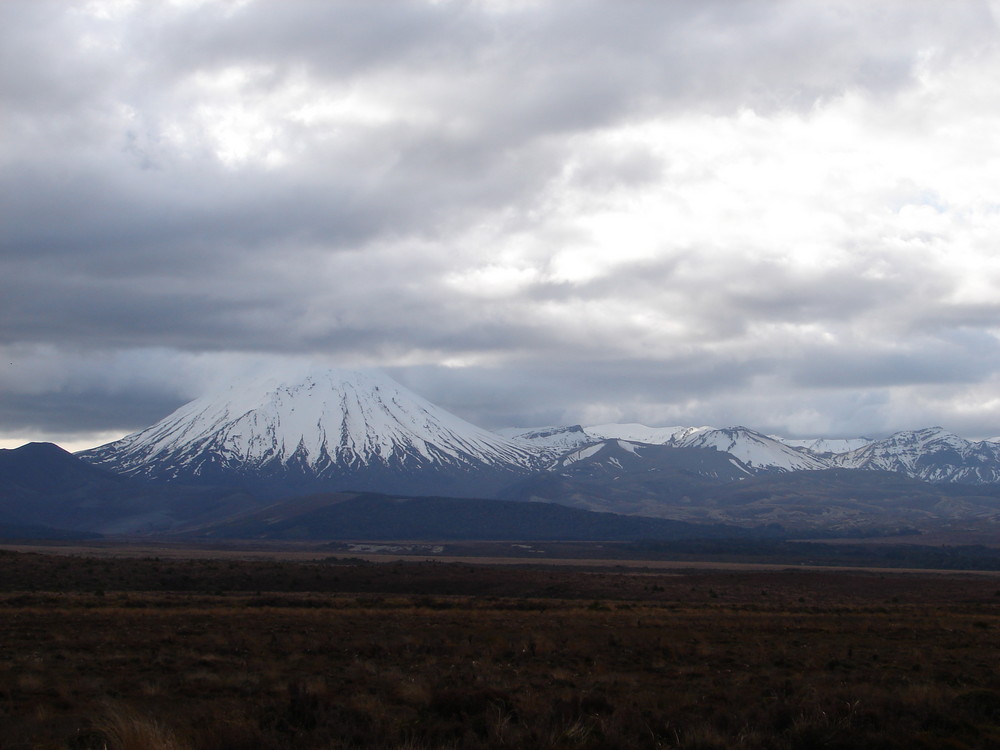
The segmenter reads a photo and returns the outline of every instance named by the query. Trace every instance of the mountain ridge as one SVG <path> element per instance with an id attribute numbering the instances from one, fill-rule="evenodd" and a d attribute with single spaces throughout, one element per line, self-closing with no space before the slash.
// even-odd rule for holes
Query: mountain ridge
<path id="1" fill-rule="evenodd" d="M 845 468 L 894 471 L 931 482 L 954 482 L 972 484 L 989 484 L 1000 483 L 1000 444 L 990 441 L 968 441 L 938 426 L 918 430 L 901 431 L 852 451 L 832 456 L 833 465 Z"/>
<path id="2" fill-rule="evenodd" d="M 1000 443 L 967 440 L 939 428 L 897 432 L 883 439 L 791 439 L 768 435 L 746 427 L 673 426 L 656 428 L 636 423 L 511 428 L 490 433 L 440 408 L 378 372 L 350 370 L 320 370 L 295 381 L 251 379 L 193 401 L 153 425 L 108 444 L 76 454 L 92 464 L 131 477 L 247 487 L 270 485 L 274 494 L 349 490 L 492 497 L 509 485 L 542 469 L 558 470 L 562 456 L 612 439 L 627 444 L 707 449 L 726 453 L 750 474 L 836 468 L 895 471 L 930 482 L 1000 483 Z"/>
<path id="3" fill-rule="evenodd" d="M 636 423 L 544 428 L 544 434 L 559 434 L 559 430 L 573 430 L 577 440 L 567 448 L 581 450 L 612 438 L 638 444 L 707 448 L 727 452 L 753 473 L 760 473 L 838 468 L 894 471 L 929 482 L 952 482 L 976 484 L 1000 484 L 1000 443 L 993 439 L 975 441 L 962 438 L 940 427 L 898 431 L 884 438 L 827 438 L 791 439 L 776 435 L 768 435 L 744 426 L 722 428 L 706 427 L 650 427 Z M 535 427 L 504 431 L 515 439 L 533 442 L 540 433 Z"/>
<path id="4" fill-rule="evenodd" d="M 1000 523 L 993 494 L 1000 489 L 1000 443 L 968 441 L 939 428 L 900 432 L 881 440 L 829 441 L 800 445 L 744 427 L 649 427 L 638 424 L 568 425 L 488 431 L 460 419 L 378 373 L 329 369 L 292 381 L 254 379 L 193 401 L 156 423 L 110 444 L 76 454 L 78 459 L 121 475 L 120 479 L 146 482 L 134 509 L 122 506 L 136 488 L 110 493 L 118 500 L 99 529 L 114 528 L 109 516 L 122 512 L 131 528 L 182 528 L 190 518 L 210 520 L 225 512 L 234 517 L 283 499 L 326 493 L 363 492 L 393 495 L 554 502 L 582 509 L 707 523 L 786 524 L 793 528 L 849 527 L 862 521 L 882 528 L 940 522 Z M 921 506 L 909 507 L 891 492 L 883 509 L 870 499 L 889 486 L 863 475 L 887 471 L 922 483 L 988 485 L 983 491 L 953 494 L 918 485 L 908 487 Z M 195 506 L 201 496 L 181 486 L 202 487 L 213 507 L 201 512 Z M 77 525 L 83 508 L 73 506 Z M 178 487 L 172 497 L 164 485 Z M 832 447 L 854 448 L 834 453 Z"/>

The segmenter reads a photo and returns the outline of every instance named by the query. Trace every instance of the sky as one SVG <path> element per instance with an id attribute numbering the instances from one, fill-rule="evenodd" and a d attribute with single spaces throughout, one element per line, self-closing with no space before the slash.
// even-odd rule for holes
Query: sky
<path id="1" fill-rule="evenodd" d="M 211 1 L 3 0 L 0 20 L 0 448 L 46 439 L 73 450 L 94 446 L 153 423 L 193 397 L 243 375 L 319 366 L 380 369 L 426 398 L 483 427 L 639 422 L 649 425 L 742 425 L 791 437 L 873 437 L 937 424 L 966 437 L 1000 436 L 1000 3 L 974 0 L 672 0 Z"/>

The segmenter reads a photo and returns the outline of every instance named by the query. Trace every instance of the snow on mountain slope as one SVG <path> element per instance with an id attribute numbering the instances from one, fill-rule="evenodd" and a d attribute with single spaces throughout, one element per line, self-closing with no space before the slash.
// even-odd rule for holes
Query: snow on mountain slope
<path id="1" fill-rule="evenodd" d="M 756 471 L 776 470 L 781 471 L 814 470 L 829 468 L 830 464 L 823 459 L 792 447 L 760 433 L 744 427 L 735 427 L 696 432 L 675 441 L 674 444 L 681 447 L 711 448 L 728 453 L 746 466 Z"/>
<path id="2" fill-rule="evenodd" d="M 714 429 L 706 426 L 700 427 L 685 427 L 681 426 L 665 427 L 649 427 L 642 424 L 629 423 L 625 424 L 606 424 L 583 427 L 584 432 L 596 439 L 616 439 L 649 444 L 670 444 L 694 434 Z"/>
<path id="3" fill-rule="evenodd" d="M 636 444 L 620 440 L 608 440 L 602 442 L 585 446 L 561 456 L 548 470 L 552 471 L 564 469 L 578 462 L 591 458 L 600 453 L 614 453 L 607 461 L 619 469 L 623 468 L 620 458 L 614 457 L 628 454 L 632 456 L 636 455 Z"/>
<path id="4" fill-rule="evenodd" d="M 599 511 L 645 515 L 655 515 L 691 512 L 691 498 L 707 487 L 723 485 L 747 479 L 755 473 L 729 454 L 710 449 L 687 448 L 610 439 L 569 452 L 552 464 L 548 471 L 536 473 L 506 488 L 500 496 L 512 499 L 561 503 Z M 704 521 L 701 510 L 693 513 Z"/>
<path id="5" fill-rule="evenodd" d="M 583 427 L 583 432 L 595 438 L 601 438 L 606 444 L 616 441 L 620 447 L 638 444 L 710 449 L 730 454 L 743 467 L 750 472 L 828 469 L 831 465 L 825 460 L 806 451 L 789 446 L 780 441 L 744 427 L 717 429 L 709 427 L 650 427 L 640 424 L 607 424 Z M 592 455 L 596 447 L 579 447 L 575 452 L 565 455 L 549 469 L 554 470 Z"/>
<path id="6" fill-rule="evenodd" d="M 791 439 L 773 435 L 772 438 L 792 447 L 804 449 L 812 453 L 822 455 L 828 455 L 844 453 L 862 448 L 875 441 L 866 437 L 838 439 L 834 438 Z"/>
<path id="7" fill-rule="evenodd" d="M 578 424 L 564 427 L 506 428 L 497 431 L 497 434 L 512 440 L 529 445 L 538 450 L 555 454 L 576 449 L 582 446 L 593 443 L 597 439 L 587 434 Z"/>
<path id="8" fill-rule="evenodd" d="M 640 424 L 606 424 L 583 427 L 586 433 L 595 437 L 677 447 L 708 448 L 728 453 L 749 469 L 756 472 L 773 470 L 782 471 L 805 470 L 829 468 L 829 464 L 822 458 L 788 445 L 776 438 L 772 438 L 744 427 L 718 429 L 706 426 L 696 427 L 650 427 Z"/>
<path id="9" fill-rule="evenodd" d="M 620 439 L 634 442 L 680 446 L 697 444 L 697 435 L 720 432 L 715 428 L 709 426 L 691 427 L 675 426 L 665 427 L 649 427 L 642 424 L 629 423 L 586 426 L 582 431 L 596 439 Z M 810 453 L 824 457 L 830 454 L 842 453 L 860 448 L 873 441 L 868 438 L 844 439 L 828 439 L 822 438 L 801 440 L 784 438 L 777 435 L 764 436 L 760 433 L 746 428 L 728 428 L 729 431 L 744 429 L 753 435 L 751 443 L 756 443 L 760 437 L 765 437 L 795 449 L 804 449 Z M 779 455 L 786 456 L 778 460 L 775 466 L 784 469 L 798 461 L 788 458 L 787 454 L 779 450 Z M 725 438 L 712 439 L 712 448 L 725 442 Z M 755 451 L 759 458 L 763 459 L 763 455 L 758 447 Z M 804 468 L 826 468 L 825 466 Z M 743 438 L 737 438 L 738 443 Z"/>
<path id="10" fill-rule="evenodd" d="M 989 441 L 971 442 L 939 427 L 933 427 L 914 431 L 902 431 L 853 451 L 832 457 L 832 462 L 839 467 L 859 469 L 897 471 L 929 482 L 955 482 L 976 484 L 1000 482 L 1000 444 Z"/>
<path id="11" fill-rule="evenodd" d="M 226 391 L 192 401 L 157 423 L 113 443 L 77 454 L 90 462 L 126 475 L 160 479 L 226 480 L 234 475 L 347 479 L 366 489 L 381 486 L 372 472 L 413 477 L 443 472 L 474 473 L 491 469 L 507 474 L 532 470 L 540 461 L 534 450 L 469 423 L 428 402 L 387 377 L 373 372 L 327 370 L 310 375 L 298 382 L 284 383 L 274 379 L 253 380 L 233 385 Z"/>
<path id="12" fill-rule="evenodd" d="M 833 467 L 898 471 L 914 478 L 935 482 L 1000 483 L 1000 442 L 987 440 L 977 442 L 969 441 L 938 428 L 899 433 L 882 440 L 866 438 L 798 440 L 766 435 L 745 427 L 718 429 L 707 427 L 652 427 L 633 423 L 584 426 L 581 431 L 592 439 L 590 443 L 564 445 L 568 451 L 577 450 L 598 441 L 620 440 L 629 443 L 712 449 L 730 454 L 737 462 L 754 473 L 777 471 L 819 470 Z M 559 428 L 545 428 L 545 434 L 559 435 Z M 550 469 L 558 471 L 558 460 Z"/>

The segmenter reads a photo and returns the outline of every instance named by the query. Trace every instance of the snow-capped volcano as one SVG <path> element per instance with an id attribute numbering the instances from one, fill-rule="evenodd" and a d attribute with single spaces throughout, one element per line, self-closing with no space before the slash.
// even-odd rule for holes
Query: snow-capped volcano
<path id="1" fill-rule="evenodd" d="M 78 454 L 82 459 L 122 474 L 144 478 L 228 484 L 265 481 L 274 485 L 274 492 L 307 489 L 361 489 L 419 494 L 488 494 L 538 465 L 536 450 L 475 426 L 421 398 L 384 375 L 374 372 L 325 370 L 296 381 L 258 380 L 235 384 L 223 392 L 196 399 L 155 424 L 115 442 Z"/>

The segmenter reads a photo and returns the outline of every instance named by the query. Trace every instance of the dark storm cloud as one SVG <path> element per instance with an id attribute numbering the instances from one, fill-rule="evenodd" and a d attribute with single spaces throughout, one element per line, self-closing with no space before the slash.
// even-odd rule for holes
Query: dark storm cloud
<path id="1" fill-rule="evenodd" d="M 5 428 L 28 436 L 32 430 L 41 433 L 72 433 L 78 431 L 132 430 L 137 425 L 148 425 L 162 418 L 183 404 L 183 400 L 163 396 L 144 389 L 140 391 L 111 393 L 96 391 L 49 392 L 42 394 L 10 394 L 0 401 L 0 422 Z"/>
<path id="2" fill-rule="evenodd" d="M 985 347 L 959 346 L 937 341 L 928 342 L 909 351 L 867 350 L 863 347 L 832 347 L 826 350 L 806 350 L 796 355 L 802 358 L 788 364 L 792 382 L 797 385 L 818 388 L 875 388 L 896 385 L 964 383 L 978 383 L 994 371 L 1000 348 L 995 340 L 984 340 Z"/>

